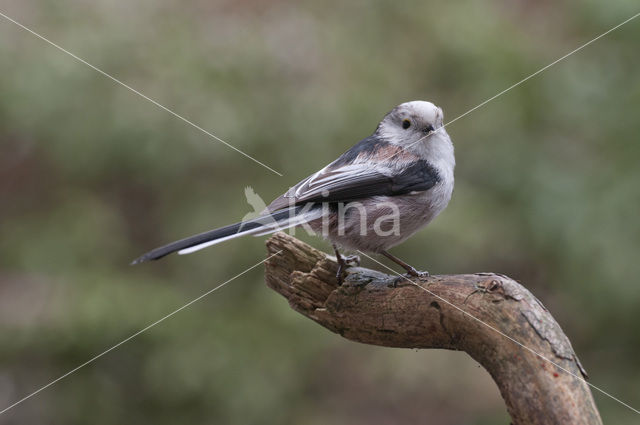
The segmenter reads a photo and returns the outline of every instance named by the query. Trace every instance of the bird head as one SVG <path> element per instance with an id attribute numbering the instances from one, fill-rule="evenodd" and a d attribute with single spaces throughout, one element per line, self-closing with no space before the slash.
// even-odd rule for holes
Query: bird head
<path id="1" fill-rule="evenodd" d="M 399 105 L 387 114 L 380 123 L 376 131 L 376 133 L 395 144 L 402 145 L 407 145 L 421 141 L 425 141 L 434 133 L 443 126 L 443 110 L 430 102 L 424 101 L 411 101 Z"/>

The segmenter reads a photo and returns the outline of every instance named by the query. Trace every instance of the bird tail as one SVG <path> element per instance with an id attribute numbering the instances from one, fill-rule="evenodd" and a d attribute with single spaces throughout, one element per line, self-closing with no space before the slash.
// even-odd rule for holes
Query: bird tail
<path id="1" fill-rule="evenodd" d="M 132 265 L 161 258 L 176 251 L 181 255 L 191 253 L 221 242 L 243 236 L 250 235 L 261 236 L 300 225 L 321 217 L 321 208 L 304 206 L 296 206 L 290 208 L 261 216 L 257 218 L 233 224 L 189 237 L 152 250 L 136 259 L 131 263 Z"/>

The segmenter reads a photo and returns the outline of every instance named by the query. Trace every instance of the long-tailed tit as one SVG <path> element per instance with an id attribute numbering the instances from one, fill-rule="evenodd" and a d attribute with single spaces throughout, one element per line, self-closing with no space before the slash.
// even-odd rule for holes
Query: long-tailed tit
<path id="1" fill-rule="evenodd" d="M 333 244 L 339 266 L 338 279 L 341 283 L 347 259 L 338 252 L 338 248 L 383 254 L 407 270 L 410 275 L 417 276 L 425 274 L 388 253 L 388 249 L 402 242 L 425 226 L 447 206 L 453 192 L 455 159 L 453 144 L 443 126 L 443 111 L 433 104 L 425 101 L 413 101 L 398 105 L 384 117 L 372 135 L 362 140 L 324 168 L 303 180 L 272 202 L 258 218 L 234 224 L 183 239 L 155 249 L 139 257 L 132 264 L 158 259 L 176 251 L 180 254 L 187 254 L 227 240 L 246 235 L 262 235 L 297 226 L 302 226 L 319 233 Z"/>

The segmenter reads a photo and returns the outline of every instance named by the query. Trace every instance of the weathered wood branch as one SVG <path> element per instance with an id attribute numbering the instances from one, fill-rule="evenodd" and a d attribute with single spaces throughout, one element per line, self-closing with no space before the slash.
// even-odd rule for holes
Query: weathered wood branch
<path id="1" fill-rule="evenodd" d="M 338 286 L 335 276 L 337 264 L 334 258 L 282 233 L 277 233 L 267 241 L 269 254 L 281 252 L 266 262 L 266 284 L 285 297 L 294 310 L 348 339 L 362 343 L 393 347 L 416 348 L 440 348 L 465 351 L 488 371 L 498 386 L 514 424 L 598 424 L 602 423 L 580 364 L 568 339 L 546 308 L 525 288 L 506 276 L 490 273 L 436 276 L 410 282 L 400 280 L 394 288 L 397 277 L 362 268 L 351 268 L 342 286 Z"/>

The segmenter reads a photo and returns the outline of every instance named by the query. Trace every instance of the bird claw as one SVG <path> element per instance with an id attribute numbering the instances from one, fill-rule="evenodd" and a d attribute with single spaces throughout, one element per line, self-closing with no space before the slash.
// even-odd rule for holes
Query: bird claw
<path id="1" fill-rule="evenodd" d="M 417 278 L 422 279 L 429 277 L 431 274 L 427 271 L 419 271 L 414 269 L 402 275 L 400 275 L 393 280 L 392 285 L 394 288 L 398 286 L 398 284 L 404 281 L 412 284 L 416 284 L 413 279 Z"/>
<path id="2" fill-rule="evenodd" d="M 357 255 L 350 255 L 348 256 L 343 256 L 343 258 L 345 265 L 352 267 L 359 267 L 361 263 L 361 258 Z"/>
<path id="3" fill-rule="evenodd" d="M 407 275 L 421 279 L 426 278 L 430 276 L 430 273 L 427 271 L 419 271 L 414 269 L 414 270 L 408 272 Z"/>
<path id="4" fill-rule="evenodd" d="M 338 252 L 338 248 L 334 245 L 334 249 L 338 265 L 338 269 L 336 274 L 337 282 L 340 287 L 344 281 L 344 274 L 346 268 L 355 266 L 356 267 L 360 266 L 360 257 L 356 255 L 343 256 Z"/>

